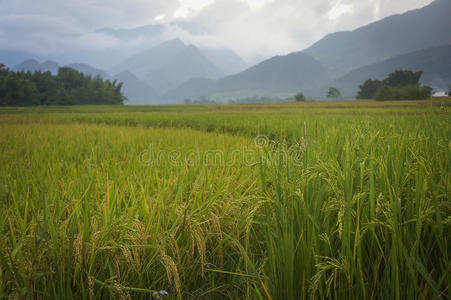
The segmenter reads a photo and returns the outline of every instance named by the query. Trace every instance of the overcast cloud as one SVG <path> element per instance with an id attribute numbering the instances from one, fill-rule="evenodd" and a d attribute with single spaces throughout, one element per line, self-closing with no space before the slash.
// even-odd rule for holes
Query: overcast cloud
<path id="1" fill-rule="evenodd" d="M 168 24 L 165 38 L 179 36 L 186 41 L 200 45 L 230 48 L 250 61 L 260 58 L 302 50 L 329 33 L 344 30 L 351 30 L 390 15 L 400 13 L 427 5 L 433 0 L 308 0 L 126 0 L 4 0 L 0 0 L 0 50 L 29 51 L 42 55 L 57 55 L 63 52 L 75 53 L 79 51 L 102 51 L 126 47 L 122 42 L 114 37 L 94 32 L 101 28 L 130 28 L 153 24 Z M 168 25 L 181 21 L 190 22 L 204 29 L 204 33 L 195 35 L 189 33 L 180 28 Z M 129 42 L 134 45 L 145 44 L 144 40 Z"/>

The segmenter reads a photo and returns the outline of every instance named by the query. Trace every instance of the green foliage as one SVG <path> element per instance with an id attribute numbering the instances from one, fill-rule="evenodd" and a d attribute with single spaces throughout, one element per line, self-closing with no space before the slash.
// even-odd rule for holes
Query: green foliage
<path id="1" fill-rule="evenodd" d="M 419 81 L 423 72 L 422 71 L 414 72 L 407 70 L 396 70 L 388 75 L 388 77 L 381 81 L 369 79 L 361 86 L 356 99 L 373 99 L 381 101 L 390 100 L 422 100 L 427 99 L 431 96 L 432 90 L 429 86 L 420 86 Z"/>
<path id="2" fill-rule="evenodd" d="M 376 80 L 368 79 L 364 84 L 360 86 L 360 89 L 357 96 L 357 99 L 372 99 L 376 93 L 378 89 L 382 86 L 382 82 L 378 80 Z"/>
<path id="3" fill-rule="evenodd" d="M 342 96 L 340 91 L 336 88 L 330 87 L 332 88 L 329 88 L 327 97 L 330 98 L 338 98 Z"/>
<path id="4" fill-rule="evenodd" d="M 431 88 L 427 86 L 411 85 L 399 87 L 393 87 L 385 85 L 379 88 L 374 97 L 374 99 L 379 101 L 396 100 L 425 100 L 430 98 L 431 94 Z"/>
<path id="5" fill-rule="evenodd" d="M 8 72 L 2 70 L 0 73 L 0 106 L 18 106 L 35 105 L 39 104 L 39 98 L 38 98 L 36 85 L 31 81 L 17 74 L 12 74 L 5 76 Z"/>
<path id="6" fill-rule="evenodd" d="M 306 100 L 306 99 L 303 93 L 301 92 L 299 92 L 295 97 L 295 101 L 298 102 L 305 102 Z"/>
<path id="7" fill-rule="evenodd" d="M 392 87 L 399 87 L 416 85 L 418 84 L 423 72 L 422 71 L 414 72 L 407 70 L 397 70 L 389 74 L 387 78 L 382 81 L 383 85 L 386 85 Z"/>
<path id="8" fill-rule="evenodd" d="M 122 104 L 125 98 L 121 92 L 122 83 L 104 81 L 99 77 L 93 78 L 68 67 L 64 67 L 59 69 L 57 76 L 53 76 L 50 72 L 14 72 L 4 69 L 0 69 L 0 106 L 23 106 L 46 105 L 73 105 L 96 104 Z"/>

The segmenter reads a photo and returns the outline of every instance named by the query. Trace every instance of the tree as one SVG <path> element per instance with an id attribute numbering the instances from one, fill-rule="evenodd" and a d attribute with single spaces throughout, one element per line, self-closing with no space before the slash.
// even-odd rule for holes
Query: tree
<path id="1" fill-rule="evenodd" d="M 340 91 L 337 89 L 333 87 L 332 87 L 330 88 L 329 88 L 327 97 L 330 98 L 338 98 L 342 96 Z"/>
<path id="2" fill-rule="evenodd" d="M 58 82 L 56 77 L 51 75 L 50 71 L 45 72 L 43 73 L 39 71 L 36 71 L 31 78 L 31 81 L 36 85 L 39 102 L 42 105 L 49 104 L 47 103 L 49 99 L 58 87 Z"/>
<path id="3" fill-rule="evenodd" d="M 399 87 L 394 87 L 385 85 L 378 89 L 378 90 L 373 98 L 378 101 L 397 100 L 425 100 L 430 98 L 432 90 L 429 86 L 421 86 L 418 84 L 414 85 L 410 85 Z"/>
<path id="4" fill-rule="evenodd" d="M 432 92 L 431 88 L 427 86 L 421 86 L 419 82 L 423 72 L 421 71 L 415 72 L 407 70 L 396 70 L 391 73 L 383 81 L 369 79 L 361 86 L 356 99 L 373 99 L 381 101 L 390 100 L 421 100 L 429 98 Z"/>
<path id="5" fill-rule="evenodd" d="M 357 99 L 372 99 L 376 93 L 379 88 L 382 87 L 382 82 L 378 80 L 367 79 L 369 80 L 365 81 L 363 85 L 360 85 L 360 89 L 357 96 Z"/>
<path id="6" fill-rule="evenodd" d="M 0 105 L 7 106 L 30 106 L 39 104 L 39 100 L 37 96 L 35 83 L 29 81 L 22 77 L 13 73 L 8 75 L 0 77 Z"/>
<path id="7" fill-rule="evenodd" d="M 418 84 L 423 72 L 422 71 L 414 72 L 407 70 L 395 70 L 395 71 L 389 74 L 387 78 L 383 80 L 383 85 L 385 85 L 393 87 L 398 87 L 412 85 L 416 85 Z"/>
<path id="8" fill-rule="evenodd" d="M 305 102 L 306 100 L 306 99 L 303 93 L 301 92 L 299 92 L 295 97 L 295 101 L 298 102 Z"/>
<path id="9" fill-rule="evenodd" d="M 0 68 L 0 105 L 7 106 L 49 105 L 72 105 L 95 104 L 122 104 L 126 99 L 121 91 L 122 87 L 122 83 L 108 81 L 104 81 L 99 77 L 93 78 L 70 68 L 60 68 L 58 73 L 55 77 L 49 72 L 12 72 L 5 68 Z"/>

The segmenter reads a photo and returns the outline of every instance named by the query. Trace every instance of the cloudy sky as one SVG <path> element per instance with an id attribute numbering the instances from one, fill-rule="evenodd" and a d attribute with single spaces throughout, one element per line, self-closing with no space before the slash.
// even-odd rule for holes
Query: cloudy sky
<path id="1" fill-rule="evenodd" d="M 327 34 L 341 30 L 350 30 L 391 15 L 428 5 L 433 0 L 247 0 L 38 0 L 0 0 L 0 50 L 26 51 L 49 56 L 64 51 L 95 51 L 99 52 L 124 47 L 124 42 L 112 36 L 96 32 L 99 28 L 130 28 L 154 24 L 162 24 L 168 26 L 164 38 L 179 36 L 188 42 L 215 47 L 226 47 L 232 49 L 249 61 L 278 54 L 283 54 L 304 49 Z M 192 34 L 172 25 L 180 22 L 188 22 L 202 29 L 199 34 Z M 126 46 L 147 43 L 142 39 L 128 42 Z"/>

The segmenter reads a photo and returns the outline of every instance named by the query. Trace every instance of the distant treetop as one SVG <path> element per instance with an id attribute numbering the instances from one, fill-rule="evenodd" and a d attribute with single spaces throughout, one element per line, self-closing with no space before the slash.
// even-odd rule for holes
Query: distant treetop
<path id="1" fill-rule="evenodd" d="M 306 99 L 303 93 L 301 92 L 299 93 L 295 96 L 296 103 L 297 102 L 305 102 L 306 100 Z"/>
<path id="2" fill-rule="evenodd" d="M 327 97 L 330 98 L 338 98 L 342 96 L 340 91 L 336 88 L 333 87 L 329 88 Z"/>
<path id="3" fill-rule="evenodd" d="M 382 101 L 389 100 L 420 100 L 427 99 L 430 97 L 432 90 L 429 86 L 420 86 L 420 79 L 422 75 L 422 71 L 415 72 L 407 70 L 396 70 L 389 74 L 388 77 L 381 81 L 369 79 L 364 82 L 360 87 L 357 97 L 357 99 L 373 99 Z"/>

